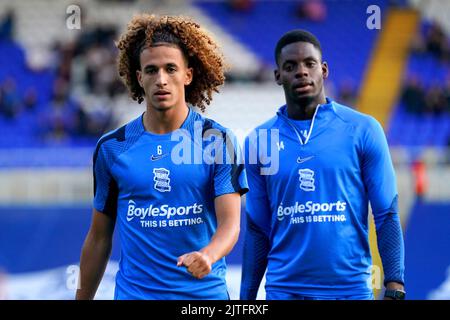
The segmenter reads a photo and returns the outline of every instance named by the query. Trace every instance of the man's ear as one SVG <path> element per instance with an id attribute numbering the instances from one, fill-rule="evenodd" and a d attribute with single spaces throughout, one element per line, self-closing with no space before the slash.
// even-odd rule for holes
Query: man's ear
<path id="1" fill-rule="evenodd" d="M 193 68 L 187 68 L 186 73 L 185 86 L 190 85 L 193 79 Z"/>
<path id="2" fill-rule="evenodd" d="M 323 75 L 323 79 L 327 79 L 329 75 L 329 68 L 327 62 L 323 61 L 325 62 L 322 62 L 322 69 Z"/>
<path id="3" fill-rule="evenodd" d="M 280 78 L 280 73 L 278 69 L 275 69 L 274 72 L 275 79 L 277 84 L 280 85 L 282 85 Z"/>
<path id="4" fill-rule="evenodd" d="M 136 70 L 136 76 L 139 84 L 143 89 L 142 78 L 142 72 L 140 70 Z"/>

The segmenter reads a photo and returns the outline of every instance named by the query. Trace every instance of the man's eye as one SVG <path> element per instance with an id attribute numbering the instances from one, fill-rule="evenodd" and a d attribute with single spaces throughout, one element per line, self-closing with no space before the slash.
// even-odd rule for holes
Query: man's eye
<path id="1" fill-rule="evenodd" d="M 172 67 L 170 67 L 166 70 L 170 73 L 174 73 L 176 70 L 176 68 Z"/>

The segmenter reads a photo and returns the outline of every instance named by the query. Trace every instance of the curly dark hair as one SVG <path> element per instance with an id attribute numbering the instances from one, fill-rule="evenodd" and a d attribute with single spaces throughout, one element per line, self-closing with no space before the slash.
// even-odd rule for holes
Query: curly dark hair
<path id="1" fill-rule="evenodd" d="M 199 25 L 186 17 L 180 16 L 159 16 L 147 14 L 140 14 L 134 16 L 128 25 L 127 30 L 120 38 L 116 45 L 119 50 L 118 65 L 118 71 L 132 98 L 140 103 L 144 100 L 145 93 L 138 81 L 135 71 L 140 70 L 140 54 L 146 48 L 160 42 L 168 42 L 177 45 L 183 52 L 189 67 L 193 68 L 193 80 L 186 88 L 185 96 L 188 103 L 198 107 L 203 111 L 211 103 L 213 91 L 219 92 L 218 87 L 224 84 L 225 78 L 225 65 L 223 56 L 217 45 L 206 31 L 201 29 Z"/>

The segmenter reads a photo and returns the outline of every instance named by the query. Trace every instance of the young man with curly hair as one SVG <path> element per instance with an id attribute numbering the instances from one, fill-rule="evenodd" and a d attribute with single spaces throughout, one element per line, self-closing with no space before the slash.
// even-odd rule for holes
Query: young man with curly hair
<path id="1" fill-rule="evenodd" d="M 122 127 L 105 135 L 99 140 L 94 155 L 94 199 L 93 220 L 82 250 L 80 265 L 80 281 L 76 299 L 93 299 L 105 269 L 111 250 L 113 233 L 116 223 L 120 231 L 121 257 L 116 279 L 115 299 L 229 299 L 225 278 L 226 267 L 224 258 L 231 250 L 238 239 L 240 220 L 240 196 L 248 190 L 244 167 L 238 160 L 239 150 L 234 137 L 224 128 L 212 120 L 203 117 L 187 105 L 197 106 L 203 111 L 212 98 L 212 94 L 224 81 L 224 62 L 213 39 L 193 21 L 183 17 L 142 14 L 134 17 L 117 44 L 119 51 L 118 70 L 134 101 L 146 101 L 146 110 L 141 116 Z M 212 141 L 216 144 L 215 152 L 198 154 Z"/>

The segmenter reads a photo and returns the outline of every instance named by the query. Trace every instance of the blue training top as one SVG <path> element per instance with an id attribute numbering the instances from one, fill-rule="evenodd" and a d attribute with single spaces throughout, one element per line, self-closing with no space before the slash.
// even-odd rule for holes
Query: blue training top
<path id="1" fill-rule="evenodd" d="M 370 294 L 371 258 L 368 237 L 368 205 L 370 201 L 377 229 L 381 226 L 388 213 L 398 214 L 396 179 L 385 136 L 382 127 L 374 118 L 327 99 L 327 104 L 317 106 L 309 131 L 306 135 L 299 132 L 304 123 L 288 119 L 286 105 L 280 108 L 276 116 L 255 129 L 246 139 L 246 166 L 250 191 L 247 195 L 246 206 L 248 218 L 267 235 L 271 243 L 267 259 L 266 292 L 278 291 L 307 296 L 344 296 Z"/>
<path id="2" fill-rule="evenodd" d="M 186 253 L 199 250 L 208 244 L 216 230 L 217 224 L 213 200 L 220 195 L 237 192 L 243 194 L 248 190 L 244 165 L 239 159 L 239 149 L 234 137 L 225 128 L 190 109 L 187 117 L 180 129 L 168 134 L 153 134 L 145 130 L 142 116 L 120 128 L 103 136 L 99 141 L 94 156 L 94 208 L 116 219 L 116 224 L 119 230 L 121 246 L 121 256 L 116 280 L 115 299 L 228 299 L 225 277 L 226 267 L 224 258 L 214 263 L 210 274 L 199 281 L 188 273 L 185 267 L 177 267 L 177 258 Z"/>

